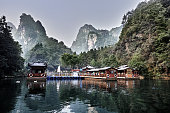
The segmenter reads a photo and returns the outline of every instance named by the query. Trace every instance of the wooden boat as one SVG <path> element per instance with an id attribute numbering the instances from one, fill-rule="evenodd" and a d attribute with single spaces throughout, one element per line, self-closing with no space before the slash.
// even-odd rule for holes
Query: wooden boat
<path id="1" fill-rule="evenodd" d="M 45 63 L 36 62 L 34 63 L 30 64 L 32 63 L 28 63 L 28 65 L 30 68 L 30 73 L 28 75 L 27 80 L 30 81 L 38 82 L 39 81 L 46 81 L 46 78 L 47 74 L 45 73 L 47 68 L 47 64 Z"/>

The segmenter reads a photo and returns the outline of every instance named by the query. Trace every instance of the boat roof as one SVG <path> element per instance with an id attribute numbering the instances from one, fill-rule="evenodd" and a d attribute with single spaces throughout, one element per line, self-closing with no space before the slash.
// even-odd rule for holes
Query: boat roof
<path id="1" fill-rule="evenodd" d="M 127 66 L 129 65 L 123 65 L 119 67 L 116 69 L 121 70 L 125 70 L 131 68 Z"/>
<path id="2" fill-rule="evenodd" d="M 88 65 L 88 66 L 81 68 L 84 69 L 94 69 L 94 67 Z"/>
<path id="3" fill-rule="evenodd" d="M 47 67 L 47 64 L 46 63 L 34 62 L 35 63 L 30 64 L 32 63 L 28 63 L 28 66 L 33 67 Z"/>
<path id="4" fill-rule="evenodd" d="M 112 68 L 110 67 L 106 67 L 102 68 L 99 68 L 87 70 L 89 72 L 93 72 L 105 70 Z"/>

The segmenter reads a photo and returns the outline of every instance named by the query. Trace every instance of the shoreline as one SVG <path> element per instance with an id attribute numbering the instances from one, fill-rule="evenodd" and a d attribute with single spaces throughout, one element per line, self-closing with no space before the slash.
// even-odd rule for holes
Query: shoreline
<path id="1" fill-rule="evenodd" d="M 153 80 L 170 80 L 170 76 L 164 77 L 158 77 L 146 78 L 143 76 L 139 76 L 139 79 L 138 80 L 148 79 Z M 20 75 L 21 76 L 5 76 L 1 78 L 0 79 L 0 80 L 4 79 L 8 79 L 21 78 L 27 78 L 27 76 L 25 74 L 24 76 Z M 98 79 L 91 77 L 85 77 L 86 79 L 89 78 Z M 99 81 L 101 79 L 99 78 L 98 78 Z M 126 80 L 128 80 L 127 78 Z M 130 79 L 129 78 L 129 80 L 130 80 Z"/>

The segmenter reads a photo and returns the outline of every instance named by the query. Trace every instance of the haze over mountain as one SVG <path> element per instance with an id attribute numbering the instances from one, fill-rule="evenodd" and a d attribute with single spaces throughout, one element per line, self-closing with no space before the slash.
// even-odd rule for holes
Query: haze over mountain
<path id="1" fill-rule="evenodd" d="M 17 30 L 14 24 L 10 22 L 6 22 L 8 23 L 6 24 L 12 28 L 12 35 L 16 35 L 15 34 Z"/>
<path id="2" fill-rule="evenodd" d="M 92 49 L 97 49 L 101 47 L 109 46 L 113 46 L 114 44 L 118 42 L 119 38 L 119 36 L 121 32 L 123 26 L 118 27 L 114 28 L 113 27 L 110 31 L 106 30 L 98 30 L 91 25 L 86 24 L 82 27 L 81 27 L 79 31 L 75 41 L 73 42 L 71 47 L 72 51 L 77 53 L 80 54 L 82 52 L 86 52 L 91 50 Z"/>
<path id="3" fill-rule="evenodd" d="M 71 47 L 72 43 L 76 38 L 79 28 L 85 24 L 90 24 L 94 26 L 98 29 L 105 29 L 109 30 L 113 28 L 121 25 L 121 21 L 124 14 L 128 11 L 135 8 L 139 2 L 143 1 L 145 0 L 90 0 L 50 0 L 50 2 L 47 0 L 27 0 L 29 1 L 21 0 L 1 0 L 0 14 L 6 16 L 8 21 L 12 22 L 17 28 L 18 26 L 20 21 L 19 20 L 19 16 L 23 13 L 31 14 L 34 18 L 36 20 L 41 20 L 41 22 L 46 29 L 46 33 L 49 37 L 53 37 L 60 41 L 62 41 L 69 47 Z"/>
<path id="4" fill-rule="evenodd" d="M 31 16 L 24 13 L 20 16 L 20 23 L 17 30 L 15 32 L 15 27 L 10 23 L 7 24 L 13 27 L 14 39 L 19 42 L 22 46 L 23 55 L 22 56 L 26 59 L 26 63 L 31 62 L 36 62 L 38 61 L 47 62 L 50 68 L 53 69 L 58 65 L 60 64 L 59 59 L 62 54 L 67 53 L 72 53 L 71 49 L 66 46 L 61 40 L 61 42 L 57 42 L 59 41 L 55 39 L 47 36 L 45 28 L 44 28 L 39 20 L 35 21 Z"/>

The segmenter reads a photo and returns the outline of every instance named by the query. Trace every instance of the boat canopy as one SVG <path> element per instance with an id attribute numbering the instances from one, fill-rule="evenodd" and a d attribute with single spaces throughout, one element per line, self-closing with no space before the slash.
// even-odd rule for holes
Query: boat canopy
<path id="1" fill-rule="evenodd" d="M 102 68 L 99 68 L 87 70 L 89 72 L 93 72 L 106 70 L 112 68 L 110 67 L 106 67 Z"/>
<path id="2" fill-rule="evenodd" d="M 131 68 L 126 65 L 123 65 L 117 68 L 118 71 L 119 69 L 119 71 L 128 69 Z"/>
<path id="3" fill-rule="evenodd" d="M 47 67 L 47 63 L 33 62 L 35 63 L 30 64 L 32 63 L 28 63 L 28 66 L 33 67 Z"/>
<path id="4" fill-rule="evenodd" d="M 94 69 L 94 67 L 90 66 L 86 66 L 86 67 L 81 68 L 83 69 Z"/>

